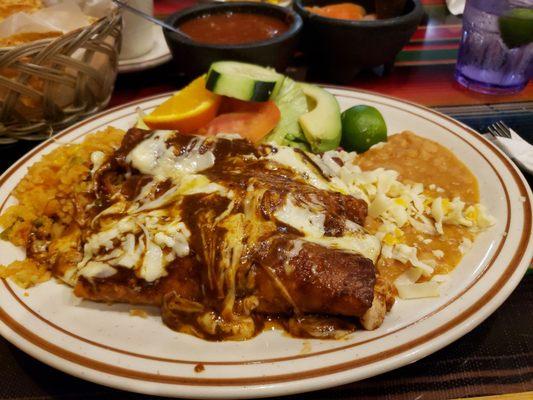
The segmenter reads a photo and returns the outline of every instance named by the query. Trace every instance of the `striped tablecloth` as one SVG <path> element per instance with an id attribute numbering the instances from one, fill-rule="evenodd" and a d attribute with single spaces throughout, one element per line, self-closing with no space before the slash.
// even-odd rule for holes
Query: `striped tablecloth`
<path id="1" fill-rule="evenodd" d="M 533 399 L 533 317 L 533 275 L 529 273 L 502 307 L 471 333 L 436 353 L 412 365 L 363 381 L 327 390 L 291 397 L 291 399 L 376 399 L 399 400 L 417 399 L 430 400 L 524 392 L 520 399 Z M 518 95 L 498 97 L 475 94 L 457 85 L 453 79 L 454 65 L 461 28 L 461 21 L 447 12 L 443 0 L 423 0 L 427 17 L 410 42 L 398 56 L 396 66 L 390 74 L 381 77 L 379 71 L 367 71 L 358 76 L 351 86 L 399 97 L 433 107 L 462 121 L 480 131 L 484 131 L 487 125 L 497 120 L 503 120 L 533 143 L 533 83 Z M 0 399 L 140 399 L 146 397 L 110 389 L 74 378 L 38 362 L 0 338 Z M 177 89 L 185 84 L 184 80 L 175 74 L 171 63 L 152 70 L 120 76 L 110 106 L 116 105 L 146 96 Z M 31 148 L 34 144 L 22 143 L 0 148 L 0 173 Z M 194 4 L 193 0 L 156 0 L 156 15 L 163 17 L 178 9 Z M 295 67 L 292 72 L 298 74 L 302 71 Z"/>

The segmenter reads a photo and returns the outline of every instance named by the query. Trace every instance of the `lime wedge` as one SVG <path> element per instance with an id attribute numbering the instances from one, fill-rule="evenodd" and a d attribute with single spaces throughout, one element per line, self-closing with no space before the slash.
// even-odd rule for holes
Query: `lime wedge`
<path id="1" fill-rule="evenodd" d="M 523 8 L 514 8 L 500 17 L 499 18 L 499 25 L 501 36 L 505 44 L 510 48 L 516 48 L 533 42 L 533 9 Z"/>
<path id="2" fill-rule="evenodd" d="M 365 152 L 372 146 L 378 143 L 387 141 L 387 127 L 382 115 L 377 109 L 371 106 L 363 105 L 358 105 L 346 110 L 341 114 L 342 126 L 342 135 L 341 146 L 347 151 L 355 151 L 359 153 Z"/>

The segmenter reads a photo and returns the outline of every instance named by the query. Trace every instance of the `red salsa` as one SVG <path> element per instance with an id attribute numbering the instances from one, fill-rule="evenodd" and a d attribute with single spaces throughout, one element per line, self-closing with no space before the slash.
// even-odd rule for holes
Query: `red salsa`
<path id="1" fill-rule="evenodd" d="M 195 41 L 207 44 L 243 44 L 267 40 L 281 34 L 289 29 L 289 25 L 278 18 L 266 15 L 237 12 L 226 12 L 221 13 L 202 15 L 187 21 L 179 25 L 179 29 Z"/>

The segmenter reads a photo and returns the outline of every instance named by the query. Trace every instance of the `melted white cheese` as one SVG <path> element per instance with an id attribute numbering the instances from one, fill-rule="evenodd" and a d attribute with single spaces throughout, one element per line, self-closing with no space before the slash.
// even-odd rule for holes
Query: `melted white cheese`
<path id="1" fill-rule="evenodd" d="M 148 282 L 152 282 L 163 276 L 167 274 L 164 267 L 163 258 L 163 253 L 161 248 L 156 244 L 148 238 L 146 238 L 146 250 L 144 256 L 143 262 L 140 268 L 139 273 L 140 277 L 141 277 Z"/>
<path id="2" fill-rule="evenodd" d="M 311 165 L 297 152 L 293 148 L 281 146 L 276 148 L 277 151 L 274 151 L 267 155 L 267 158 L 277 162 L 296 171 L 305 180 L 311 185 L 319 189 L 328 190 L 330 189 L 329 182 Z"/>
<path id="3" fill-rule="evenodd" d="M 382 253 L 383 257 L 397 260 L 404 264 L 409 263 L 413 266 L 421 269 L 426 277 L 431 275 L 435 269 L 429 265 L 418 259 L 417 252 L 417 248 L 409 246 L 405 244 L 399 243 L 401 244 L 387 245 L 382 246 Z"/>
<path id="4" fill-rule="evenodd" d="M 128 216 L 117 222 L 113 227 L 91 235 L 84 247 L 84 259 L 77 265 L 78 273 L 88 278 L 97 277 L 102 274 L 95 266 L 102 268 L 104 264 L 110 267 L 117 266 L 134 269 L 138 276 L 150 282 L 166 275 L 166 266 L 177 257 L 183 257 L 188 255 L 190 250 L 188 243 L 190 233 L 185 225 L 175 218 L 169 223 L 165 212 L 160 210 Z M 91 263 L 92 268 L 85 268 Z"/>
<path id="5" fill-rule="evenodd" d="M 346 219 L 345 222 L 345 229 L 350 232 L 363 232 L 364 230 L 364 228 L 360 225 L 350 220 Z"/>
<path id="6" fill-rule="evenodd" d="M 105 155 L 106 154 L 101 151 L 95 151 L 91 153 L 90 159 L 93 165 L 91 171 L 91 175 L 95 173 L 103 164 L 105 160 Z"/>
<path id="7" fill-rule="evenodd" d="M 232 195 L 228 189 L 221 185 L 210 181 L 206 176 L 202 175 L 188 175 L 184 176 L 180 184 L 179 193 L 181 195 L 185 195 L 217 193 L 222 196 L 226 197 L 231 198 Z"/>
<path id="8" fill-rule="evenodd" d="M 150 201 L 146 201 L 141 205 L 139 207 L 139 203 L 134 203 L 128 211 L 131 213 L 138 213 L 144 211 L 148 211 L 160 208 L 164 206 L 173 202 L 178 195 L 179 187 L 175 186 L 168 190 L 160 196 Z"/>
<path id="9" fill-rule="evenodd" d="M 324 226 L 325 216 L 323 213 L 312 210 L 304 206 L 296 205 L 293 201 L 292 196 L 288 196 L 282 208 L 277 210 L 274 214 L 277 220 L 290 226 L 305 234 L 306 236 L 319 237 L 324 236 Z"/>
<path id="10" fill-rule="evenodd" d="M 140 142 L 126 157 L 126 161 L 142 173 L 163 178 L 179 179 L 182 175 L 196 173 L 208 169 L 214 165 L 215 157 L 211 151 L 207 150 L 200 154 L 200 149 L 205 140 L 205 138 L 195 136 L 192 143 L 194 143 L 192 147 L 182 155 L 176 155 L 172 146 L 168 146 L 166 142 L 169 139 L 176 133 L 172 131 L 156 131 L 146 139 Z"/>
<path id="11" fill-rule="evenodd" d="M 115 239 L 120 239 L 123 234 L 129 232 L 136 230 L 136 225 L 131 218 L 125 218 L 117 222 L 112 228 L 98 232 L 90 236 L 84 246 L 84 259 L 79 263 L 83 265 L 95 254 L 102 248 L 109 250 L 113 248 Z"/>
<path id="12" fill-rule="evenodd" d="M 156 131 L 136 146 L 126 157 L 126 161 L 142 173 L 154 176 L 142 189 L 126 210 L 127 203 L 122 201 L 113 205 L 101 213 L 93 222 L 94 227 L 98 219 L 110 214 L 124 214 L 121 219 L 109 227 L 103 228 L 89 237 L 84 247 L 84 257 L 77 267 L 77 275 L 82 274 L 87 277 L 96 277 L 114 270 L 113 266 L 134 269 L 137 275 L 150 283 L 166 275 L 166 266 L 177 257 L 186 257 L 190 251 L 188 241 L 190 233 L 185 225 L 179 221 L 179 216 L 173 215 L 169 218 L 169 211 L 163 208 L 176 201 L 178 196 L 199 193 L 211 193 L 216 192 L 232 198 L 232 193 L 222 186 L 212 182 L 206 177 L 197 173 L 213 166 L 215 161 L 214 154 L 203 146 L 206 138 L 194 137 L 186 152 L 180 155 L 175 154 L 173 147 L 166 143 L 175 133 L 171 131 Z M 155 199 L 154 193 L 159 183 L 171 178 L 173 186 Z M 96 163 L 101 160 L 97 153 L 92 161 Z"/>
<path id="13" fill-rule="evenodd" d="M 113 275 L 117 272 L 115 268 L 111 267 L 109 264 L 102 262 L 94 261 L 90 261 L 80 270 L 79 274 L 87 278 L 105 278 L 109 277 Z"/>
<path id="14" fill-rule="evenodd" d="M 136 240 L 134 234 L 127 234 L 121 246 L 122 254 L 114 260 L 110 261 L 110 264 L 115 265 L 121 266 L 127 268 L 133 268 L 138 265 L 144 251 L 144 242 L 140 241 L 136 246 Z"/>
<path id="15" fill-rule="evenodd" d="M 368 234 L 357 234 L 359 235 L 336 237 L 306 237 L 306 240 L 315 243 L 322 245 L 329 248 L 352 252 L 359 254 L 371 260 L 375 263 L 380 253 L 381 246 L 379 241 L 375 236 Z"/>
<path id="16" fill-rule="evenodd" d="M 324 236 L 325 232 L 324 224 L 325 220 L 325 215 L 323 211 L 307 205 L 295 204 L 292 196 L 288 196 L 283 206 L 274 213 L 277 220 L 294 228 L 303 233 L 305 237 L 302 242 L 308 241 L 322 245 L 329 248 L 358 253 L 376 263 L 381 248 L 380 241 L 374 236 L 365 233 L 362 227 L 352 221 L 344 221 L 347 232 L 343 237 L 330 237 Z M 294 170 L 310 184 L 319 189 L 347 193 L 347 187 L 338 177 L 334 176 L 329 180 L 324 178 L 317 169 L 298 152 L 291 148 L 279 146 L 276 152 L 269 153 L 268 158 Z M 317 160 L 316 157 L 311 156 L 314 162 L 318 164 L 327 175 L 334 174 L 339 167 L 331 157 L 326 157 L 326 160 Z M 301 250 L 301 246 L 295 246 L 291 254 Z M 360 192 L 352 190 L 352 195 L 359 197 Z"/>

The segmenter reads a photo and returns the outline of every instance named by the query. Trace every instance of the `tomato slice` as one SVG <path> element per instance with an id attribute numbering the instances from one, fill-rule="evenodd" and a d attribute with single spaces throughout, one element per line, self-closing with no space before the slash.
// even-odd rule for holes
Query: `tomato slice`
<path id="1" fill-rule="evenodd" d="M 237 133 L 255 143 L 257 143 L 273 129 L 278 123 L 280 119 L 280 112 L 274 101 L 260 102 L 247 102 L 228 98 L 224 98 L 220 107 L 221 114 L 211 121 L 206 127 L 208 135 L 215 135 L 219 133 Z"/>

